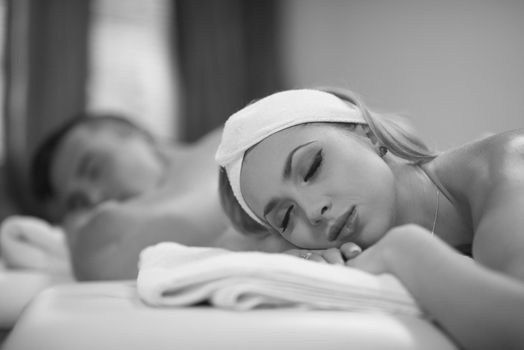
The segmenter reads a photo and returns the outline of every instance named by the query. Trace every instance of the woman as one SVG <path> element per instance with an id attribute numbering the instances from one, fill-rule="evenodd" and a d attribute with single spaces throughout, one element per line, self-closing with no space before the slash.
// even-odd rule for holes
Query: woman
<path id="1" fill-rule="evenodd" d="M 278 234 L 302 250 L 300 256 L 342 263 L 374 273 L 392 273 L 400 279 L 430 316 L 458 343 L 468 349 L 523 348 L 524 341 L 524 215 L 524 131 L 514 131 L 496 135 L 438 154 L 429 150 L 408 126 L 390 117 L 373 113 L 349 92 L 333 90 L 290 90 L 271 95 L 246 107 L 230 117 L 225 126 L 216 158 L 221 167 L 221 196 L 224 207 L 234 225 L 240 230 L 251 232 L 266 230 Z M 353 258 L 346 248 L 355 244 L 363 248 L 364 252 Z M 471 253 L 473 260 L 460 253 Z"/>

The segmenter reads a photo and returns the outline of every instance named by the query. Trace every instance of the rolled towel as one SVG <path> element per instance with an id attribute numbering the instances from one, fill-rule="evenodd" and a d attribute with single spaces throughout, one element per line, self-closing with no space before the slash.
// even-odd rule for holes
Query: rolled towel
<path id="1" fill-rule="evenodd" d="M 7 268 L 18 269 L 29 269 L 67 275 L 71 275 L 71 267 L 68 250 L 65 241 L 65 235 L 61 228 L 54 226 L 43 220 L 35 217 L 14 215 L 5 219 L 0 227 L 0 246 L 2 259 L 4 264 Z"/>
<path id="2" fill-rule="evenodd" d="M 257 252 L 233 252 L 217 248 L 188 247 L 172 242 L 165 242 L 146 248 L 140 255 L 137 283 L 138 294 L 145 303 L 152 306 L 188 306 L 206 302 L 218 307 L 236 310 L 246 310 L 273 307 L 299 307 L 330 310 L 371 310 L 422 316 L 421 311 L 412 297 L 399 281 L 392 275 L 374 275 L 349 267 L 312 262 L 289 255 Z"/>

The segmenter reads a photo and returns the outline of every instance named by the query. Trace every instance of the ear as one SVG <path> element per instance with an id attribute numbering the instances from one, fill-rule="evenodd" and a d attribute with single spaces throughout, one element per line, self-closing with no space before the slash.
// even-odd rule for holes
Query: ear
<path id="1" fill-rule="evenodd" d="M 352 123 L 349 129 L 364 138 L 368 139 L 371 144 L 376 150 L 377 153 L 380 157 L 384 157 L 388 150 L 385 146 L 380 143 L 376 135 L 372 131 L 368 125 L 364 124 L 360 124 Z"/>
<path id="2" fill-rule="evenodd" d="M 368 139 L 374 147 L 375 146 L 379 147 L 378 143 L 378 140 L 376 136 L 371 130 L 368 125 L 364 124 L 351 123 L 350 126 L 350 130 L 363 137 Z"/>

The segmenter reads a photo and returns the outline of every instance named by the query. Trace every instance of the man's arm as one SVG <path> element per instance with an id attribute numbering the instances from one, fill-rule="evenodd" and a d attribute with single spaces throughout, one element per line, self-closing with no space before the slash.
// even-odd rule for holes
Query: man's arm
<path id="1" fill-rule="evenodd" d="M 167 241 L 172 241 L 191 246 L 202 246 L 211 245 L 224 228 L 220 225 L 202 225 L 202 220 L 181 211 L 166 209 L 166 205 L 144 207 L 139 205 L 130 205 L 113 202 L 104 204 L 82 225 L 67 233 L 75 276 L 81 280 L 136 279 L 139 253 L 148 246 Z"/>

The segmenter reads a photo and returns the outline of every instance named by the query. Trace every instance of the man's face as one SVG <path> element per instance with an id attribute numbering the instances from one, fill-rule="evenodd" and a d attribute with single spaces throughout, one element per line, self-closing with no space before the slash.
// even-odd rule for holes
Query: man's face
<path id="1" fill-rule="evenodd" d="M 60 216 L 79 213 L 89 211 L 99 204 L 110 200 L 123 201 L 142 194 L 156 187 L 163 177 L 164 165 L 154 146 L 144 137 L 138 134 L 123 135 L 111 127 L 92 127 L 82 125 L 72 130 L 65 138 L 56 153 L 51 169 L 51 182 L 56 194 L 54 203 L 59 209 Z"/>

